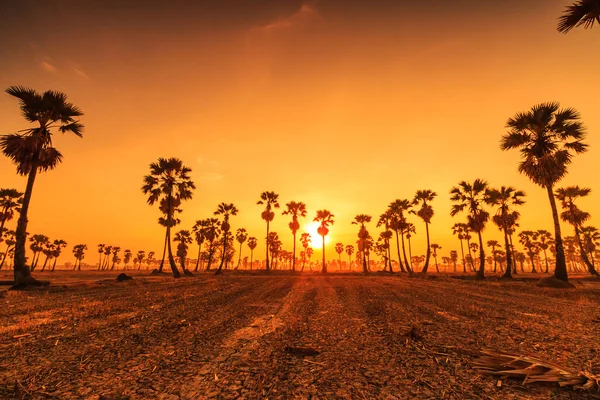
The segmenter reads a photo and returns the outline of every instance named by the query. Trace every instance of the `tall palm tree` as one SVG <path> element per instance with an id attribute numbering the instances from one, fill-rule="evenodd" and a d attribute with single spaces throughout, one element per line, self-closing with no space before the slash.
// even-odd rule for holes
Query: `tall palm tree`
<path id="1" fill-rule="evenodd" d="M 229 220 L 230 216 L 234 216 L 238 214 L 238 210 L 234 204 L 230 203 L 220 203 L 213 215 L 223 215 L 223 220 L 221 224 L 221 229 L 223 233 L 223 241 L 222 258 L 219 266 L 215 274 L 221 274 L 224 263 L 226 258 L 227 248 L 227 239 L 230 228 Z"/>
<path id="2" fill-rule="evenodd" d="M 111 255 L 113 247 L 112 245 L 105 247 L 104 252 L 105 257 L 104 258 L 104 263 L 101 270 L 108 269 L 109 261 L 109 256 Z"/>
<path id="3" fill-rule="evenodd" d="M 188 245 L 192 243 L 192 236 L 189 230 L 181 230 L 175 234 L 173 241 L 178 242 L 177 251 L 177 255 L 180 260 L 180 264 L 181 268 L 184 272 L 184 274 L 190 274 L 186 267 L 185 261 L 187 256 L 188 250 Z"/>
<path id="4" fill-rule="evenodd" d="M 538 250 L 536 241 L 538 236 L 537 232 L 529 230 L 526 230 L 519 233 L 518 238 L 519 236 L 519 241 L 527 251 L 527 255 L 529 256 L 532 270 L 531 273 L 537 273 L 535 266 L 535 257 L 539 250 Z"/>
<path id="5" fill-rule="evenodd" d="M 300 241 L 304 249 L 305 258 L 304 256 L 303 258 L 303 262 L 301 272 L 304 269 L 305 265 L 308 248 L 311 242 L 311 237 L 309 233 L 302 233 L 300 239 Z"/>
<path id="6" fill-rule="evenodd" d="M 436 272 L 440 273 L 437 259 L 437 251 L 441 249 L 442 247 L 439 245 L 434 243 L 430 245 L 433 257 L 436 264 Z"/>
<path id="7" fill-rule="evenodd" d="M 140 251 L 139 250 L 135 259 L 138 265 L 138 270 L 142 269 L 141 268 L 142 263 L 145 261 L 145 257 L 146 257 L 145 251 L 141 250 Z"/>
<path id="8" fill-rule="evenodd" d="M 349 262 L 348 267 L 349 265 L 349 270 L 351 270 L 352 259 L 351 258 L 354 253 L 354 246 L 352 245 L 346 245 L 345 250 L 345 251 L 349 258 Z"/>
<path id="9" fill-rule="evenodd" d="M 391 227 L 396 233 L 396 240 L 399 264 L 401 272 L 407 272 L 412 275 L 412 269 L 406 255 L 404 240 L 404 238 L 408 224 L 406 220 L 405 213 L 409 212 L 411 208 L 411 202 L 406 199 L 392 201 L 388 207 L 388 209 L 392 216 Z M 407 267 L 405 271 L 400 254 L 400 249 L 399 236 L 401 237 L 402 247 L 402 251 L 404 259 L 404 265 Z"/>
<path id="10" fill-rule="evenodd" d="M 273 221 L 275 214 L 273 211 L 274 208 L 279 208 L 280 206 L 278 200 L 279 195 L 273 191 L 266 191 L 261 194 L 260 199 L 257 203 L 257 205 L 265 205 L 265 209 L 261 214 L 262 219 L 266 221 L 267 229 L 267 235 L 266 237 L 268 241 L 270 223 Z M 270 269 L 269 256 L 269 247 L 267 242 L 266 257 L 266 270 L 269 271 Z"/>
<path id="11" fill-rule="evenodd" d="M 61 239 L 59 239 L 53 241 L 53 252 L 52 257 L 54 261 L 52 267 L 51 271 L 54 272 L 56 265 L 58 257 L 62 254 L 62 249 L 66 247 L 67 246 L 67 242 Z"/>
<path id="12" fill-rule="evenodd" d="M 23 194 L 15 189 L 0 189 L 0 233 L 4 232 L 5 223 L 11 220 L 14 216 L 15 212 L 20 212 L 20 208 L 22 204 L 23 200 Z"/>
<path id="13" fill-rule="evenodd" d="M 569 165 L 574 155 L 584 153 L 587 149 L 587 145 L 583 141 L 585 137 L 585 129 L 581 122 L 579 113 L 572 108 L 560 109 L 559 103 L 554 102 L 536 105 L 526 112 L 519 113 L 508 120 L 507 125 L 509 132 L 502 137 L 501 146 L 502 150 L 519 149 L 521 153 L 521 161 L 519 165 L 519 171 L 525 175 L 536 184 L 546 189 L 551 206 L 555 232 L 556 262 L 554 277 L 564 281 L 568 281 L 568 276 L 562 239 L 558 212 L 553 192 L 555 184 L 567 174 Z"/>
<path id="14" fill-rule="evenodd" d="M 114 270 L 115 266 L 115 265 L 120 258 L 119 259 L 119 254 L 121 250 L 122 249 L 118 246 L 116 246 L 111 249 L 112 251 L 112 261 L 111 270 Z"/>
<path id="15" fill-rule="evenodd" d="M 236 239 L 240 245 L 238 263 L 235 269 L 238 269 L 241 263 L 242 255 L 242 247 L 243 243 L 247 240 L 248 236 L 248 234 L 245 228 L 239 228 L 236 233 Z"/>
<path id="16" fill-rule="evenodd" d="M 298 217 L 306 217 L 307 213 L 306 206 L 303 202 L 298 202 L 292 201 L 286 204 L 286 210 L 283 211 L 282 215 L 291 215 L 293 220 L 289 223 L 289 227 L 292 232 L 293 236 L 293 251 L 292 266 L 292 270 L 295 271 L 296 253 L 296 234 L 300 227 Z"/>
<path id="17" fill-rule="evenodd" d="M 386 251 L 386 255 L 385 259 L 384 270 L 389 267 L 389 272 L 393 272 L 391 257 L 391 251 L 390 240 L 392 236 L 391 228 L 392 220 L 392 214 L 389 209 L 380 216 L 376 227 L 384 226 L 384 231 L 382 237 L 384 243 L 381 249 Z"/>
<path id="18" fill-rule="evenodd" d="M 322 261 L 322 273 L 327 273 L 327 267 L 325 261 L 325 237 L 329 232 L 328 227 L 334 224 L 334 215 L 328 210 L 324 209 L 322 210 L 318 210 L 314 219 L 315 222 L 320 222 L 320 225 L 317 231 L 322 237 L 322 248 L 323 252 Z"/>
<path id="19" fill-rule="evenodd" d="M 216 218 L 210 218 L 206 220 L 207 225 L 204 229 L 204 235 L 209 244 L 208 255 L 208 259 L 207 264 L 206 271 L 210 271 L 210 268 L 212 264 L 213 258 L 215 251 L 215 243 L 219 240 L 221 233 L 220 221 Z"/>
<path id="20" fill-rule="evenodd" d="M 366 241 L 369 237 L 369 233 L 365 225 L 370 222 L 372 218 L 371 216 L 364 214 L 360 214 L 355 216 L 354 221 L 352 221 L 352 224 L 359 225 L 359 229 L 358 238 L 361 245 L 363 256 L 363 273 L 368 273 L 366 250 L 365 252 L 366 246 Z"/>
<path id="21" fill-rule="evenodd" d="M 339 269 L 341 270 L 342 261 L 341 260 L 341 255 L 344 251 L 344 247 L 343 243 L 339 242 L 335 244 L 335 250 L 337 254 L 338 252 L 339 264 Z"/>
<path id="22" fill-rule="evenodd" d="M 547 251 L 550 247 L 554 245 L 552 238 L 552 234 L 546 230 L 538 230 L 537 232 L 538 236 L 538 240 L 537 245 L 544 253 L 545 265 L 545 273 L 549 273 L 549 265 L 547 255 Z"/>
<path id="23" fill-rule="evenodd" d="M 557 199 L 560 201 L 563 211 L 560 216 L 561 216 L 562 220 L 570 224 L 574 227 L 575 234 L 574 236 L 576 245 L 580 248 L 581 258 L 588 269 L 589 273 L 597 276 L 599 275 L 594 266 L 590 261 L 583 245 L 580 232 L 582 225 L 591 217 L 589 213 L 582 210 L 574 203 L 579 198 L 588 196 L 591 192 L 591 189 L 587 188 L 581 188 L 578 186 L 571 186 L 557 189 L 556 194 Z"/>
<path id="24" fill-rule="evenodd" d="M 479 269 L 476 275 L 477 279 L 484 279 L 485 259 L 485 255 L 483 243 L 482 233 L 489 218 L 489 213 L 482 208 L 485 202 L 488 185 L 486 181 L 477 178 L 473 183 L 462 181 L 456 186 L 451 189 L 451 201 L 455 203 L 452 207 L 451 212 L 451 216 L 455 216 L 459 213 L 467 211 L 468 215 L 468 225 L 470 229 L 478 234 L 479 244 L 479 254 L 480 262 Z"/>
<path id="25" fill-rule="evenodd" d="M 462 259 L 463 269 L 463 273 L 466 273 L 466 265 L 464 253 L 464 248 L 463 244 L 464 236 L 464 228 L 465 224 L 461 223 L 455 223 L 452 228 L 453 234 L 456 235 L 460 242 Z"/>
<path id="26" fill-rule="evenodd" d="M 255 237 L 249 237 L 247 243 L 248 247 L 249 247 L 251 252 L 250 261 L 250 270 L 252 270 L 253 262 L 253 252 L 257 245 L 257 238 Z"/>
<path id="27" fill-rule="evenodd" d="M 557 30 L 562 33 L 567 33 L 574 28 L 583 26 L 585 29 L 592 28 L 595 22 L 600 23 L 600 0 L 579 0 L 569 6 L 567 6 L 563 14 L 559 19 Z"/>
<path id="28" fill-rule="evenodd" d="M 188 200 L 192 198 L 192 190 L 196 188 L 189 175 L 191 169 L 183 165 L 182 161 L 176 158 L 159 158 L 157 163 L 150 163 L 150 174 L 144 177 L 144 184 L 142 188 L 143 193 L 149 195 L 147 202 L 151 205 L 160 200 L 160 208 L 165 216 L 158 221 L 162 224 L 166 226 L 166 234 L 165 239 L 167 246 L 169 261 L 174 277 L 176 278 L 181 277 L 175 263 L 171 247 L 171 228 L 175 226 L 179 221 L 175 216 L 176 213 L 181 212 L 180 205 L 182 200 Z M 164 256 L 161 262 L 161 269 L 164 262 Z"/>
<path id="29" fill-rule="evenodd" d="M 207 220 L 205 219 L 203 220 L 197 220 L 192 228 L 193 235 L 197 245 L 198 245 L 198 254 L 195 267 L 194 272 L 198 271 L 201 255 L 202 246 L 206 238 L 205 235 L 205 228 L 207 224 Z"/>
<path id="30" fill-rule="evenodd" d="M 500 246 L 498 241 L 496 240 L 488 240 L 486 244 L 487 244 L 487 246 L 491 248 L 491 250 L 493 257 L 493 272 L 496 273 L 497 269 L 497 259 L 495 255 L 496 255 L 496 248 Z"/>
<path id="31" fill-rule="evenodd" d="M 39 261 L 39 257 L 43 250 L 47 248 L 50 239 L 46 235 L 40 234 L 34 234 L 30 239 L 31 243 L 30 248 L 34 253 L 32 259 L 31 267 L 31 271 L 35 270 Z M 16 245 L 15 248 L 16 251 Z"/>
<path id="32" fill-rule="evenodd" d="M 98 270 L 100 270 L 102 266 L 102 256 L 104 253 L 104 252 L 106 245 L 104 244 L 98 244 L 99 261 L 98 266 Z"/>
<path id="33" fill-rule="evenodd" d="M 125 250 L 124 251 L 124 267 L 126 271 L 128 266 L 128 265 L 131 260 L 133 255 L 131 250 L 127 249 Z"/>
<path id="34" fill-rule="evenodd" d="M 427 273 L 431 252 L 429 229 L 429 225 L 434 214 L 433 209 L 430 204 L 435 198 L 438 194 L 436 192 L 429 190 L 418 190 L 412 202 L 413 206 L 421 205 L 420 209 L 415 213 L 425 222 L 426 232 L 427 247 L 425 263 L 423 268 L 422 273 Z M 437 260 L 436 263 L 437 266 Z"/>
<path id="35" fill-rule="evenodd" d="M 54 169 L 62 160 L 62 153 L 53 146 L 52 140 L 54 128 L 63 133 L 70 132 L 81 138 L 84 126 L 77 119 L 84 114 L 79 108 L 67 101 L 67 96 L 63 93 L 55 91 L 47 91 L 41 94 L 32 89 L 20 86 L 12 86 L 7 89 L 6 93 L 18 99 L 22 114 L 26 121 L 37 125 L 14 134 L 0 136 L 0 148 L 3 154 L 12 160 L 16 165 L 18 175 L 28 176 L 19 218 L 17 223 L 14 262 L 14 270 L 15 288 L 39 284 L 36 280 L 31 277 L 30 269 L 26 267 L 26 235 L 28 220 L 28 212 L 35 180 L 38 172 L 45 172 Z"/>
<path id="36" fill-rule="evenodd" d="M 87 246 L 84 244 L 79 244 L 74 246 L 73 251 L 74 256 L 76 260 L 73 269 L 74 271 L 77 267 L 77 270 L 81 270 L 81 260 L 84 258 L 85 254 L 86 249 L 87 251 Z"/>

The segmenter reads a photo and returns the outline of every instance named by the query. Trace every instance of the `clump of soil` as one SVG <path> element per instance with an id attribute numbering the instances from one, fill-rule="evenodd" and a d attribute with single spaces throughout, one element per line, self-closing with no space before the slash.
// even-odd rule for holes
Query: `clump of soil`
<path id="1" fill-rule="evenodd" d="M 119 282 L 127 281 L 129 280 L 133 280 L 133 277 L 126 275 L 128 274 L 122 273 L 118 275 L 116 279 Z"/>
<path id="2" fill-rule="evenodd" d="M 569 282 L 558 279 L 556 277 L 552 276 L 550 277 L 544 278 L 540 280 L 537 284 L 538 287 L 552 288 L 561 289 L 568 289 L 575 288 L 575 286 Z"/>

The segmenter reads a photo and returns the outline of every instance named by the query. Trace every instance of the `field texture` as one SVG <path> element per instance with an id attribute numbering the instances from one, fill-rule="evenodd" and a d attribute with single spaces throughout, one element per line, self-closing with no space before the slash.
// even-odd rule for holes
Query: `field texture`
<path id="1" fill-rule="evenodd" d="M 65 399 L 231 399 L 236 398 L 393 399 L 598 399 L 598 394 L 538 386 L 523 386 L 517 381 L 506 381 L 480 374 L 470 366 L 481 350 L 492 349 L 534 355 L 568 368 L 600 373 L 600 288 L 593 282 L 573 280 L 578 289 L 566 290 L 536 288 L 533 282 L 478 282 L 440 277 L 425 279 L 393 276 L 319 275 L 207 275 L 178 279 L 135 275 L 135 280 L 121 283 L 114 281 L 116 274 L 55 272 L 38 278 L 52 277 L 56 286 L 44 291 L 16 293 L 0 290 L 0 398 Z"/>

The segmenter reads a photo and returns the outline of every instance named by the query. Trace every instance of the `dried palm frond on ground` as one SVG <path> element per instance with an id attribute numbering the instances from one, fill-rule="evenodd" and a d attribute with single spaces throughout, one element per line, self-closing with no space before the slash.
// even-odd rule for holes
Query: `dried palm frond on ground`
<path id="1" fill-rule="evenodd" d="M 501 352 L 489 351 L 482 351 L 482 356 L 475 360 L 473 364 L 476 369 L 488 374 L 513 378 L 523 378 L 523 384 L 538 383 L 556 383 L 561 387 L 571 387 L 575 389 L 588 390 L 596 390 L 600 391 L 600 375 L 596 375 L 586 372 L 574 372 L 535 357 L 519 355 L 514 355 Z"/>

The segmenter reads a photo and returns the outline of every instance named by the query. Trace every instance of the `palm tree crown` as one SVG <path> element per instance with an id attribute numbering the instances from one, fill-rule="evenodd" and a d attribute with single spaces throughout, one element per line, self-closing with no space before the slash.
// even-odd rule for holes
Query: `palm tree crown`
<path id="1" fill-rule="evenodd" d="M 567 33 L 574 28 L 583 26 L 585 29 L 592 28 L 595 22 L 600 23 L 600 0 L 579 0 L 566 8 L 563 14 L 559 19 L 557 30 L 562 33 Z"/>

